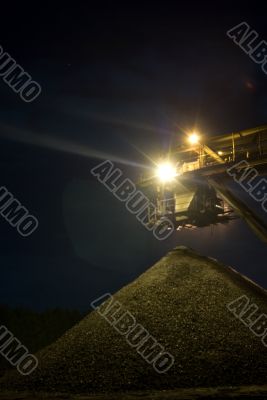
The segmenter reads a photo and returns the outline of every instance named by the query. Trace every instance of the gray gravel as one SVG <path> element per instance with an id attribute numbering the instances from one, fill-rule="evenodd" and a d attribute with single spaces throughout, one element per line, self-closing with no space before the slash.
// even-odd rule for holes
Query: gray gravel
<path id="1" fill-rule="evenodd" d="M 261 313 L 267 313 L 267 295 L 265 291 L 246 278 L 227 267 L 182 247 L 178 247 L 169 253 L 139 278 L 116 293 L 114 298 L 121 302 L 125 310 L 129 310 L 135 317 L 138 323 L 142 324 L 175 358 L 174 366 L 165 374 L 159 374 L 130 347 L 124 338 L 95 311 L 91 313 L 54 343 L 37 354 L 39 361 L 39 368 L 28 377 L 22 377 L 15 371 L 6 375 L 0 382 L 1 389 L 51 392 L 84 393 L 147 390 L 161 390 L 181 388 L 252 385 L 262 385 L 267 383 L 267 349 L 254 334 L 227 310 L 226 304 L 244 294 L 259 306 Z"/>

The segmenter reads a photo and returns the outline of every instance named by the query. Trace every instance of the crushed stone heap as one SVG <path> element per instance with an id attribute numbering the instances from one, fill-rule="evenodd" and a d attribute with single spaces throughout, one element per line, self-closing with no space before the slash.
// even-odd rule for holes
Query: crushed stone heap
<path id="1" fill-rule="evenodd" d="M 108 306 L 109 299 L 98 309 L 91 313 L 54 343 L 38 353 L 39 366 L 30 376 L 22 376 L 15 370 L 5 375 L 0 384 L 1 389 L 83 393 L 133 390 L 172 389 L 182 387 L 203 387 L 233 385 L 267 384 L 267 349 L 259 338 L 226 307 L 242 295 L 259 307 L 258 314 L 250 317 L 255 319 L 259 315 L 267 312 L 267 298 L 266 291 L 230 268 L 220 264 L 215 260 L 201 256 L 183 247 L 177 247 L 134 281 L 117 292 L 113 301 L 118 301 L 123 307 L 124 312 L 129 311 L 138 324 L 142 325 L 174 359 L 174 363 L 166 372 L 158 373 L 152 363 L 148 363 L 126 340 L 126 336 L 118 332 L 99 312 Z"/>

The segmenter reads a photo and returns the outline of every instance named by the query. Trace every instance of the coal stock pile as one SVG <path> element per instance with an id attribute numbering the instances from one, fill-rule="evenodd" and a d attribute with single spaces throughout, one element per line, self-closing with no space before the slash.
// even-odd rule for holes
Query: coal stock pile
<path id="1" fill-rule="evenodd" d="M 201 256 L 183 247 L 177 247 L 169 253 L 132 283 L 119 290 L 114 296 L 113 302 L 118 301 L 127 312 L 134 316 L 136 323 L 142 326 L 164 349 L 173 359 L 173 363 L 165 372 L 157 371 L 153 364 L 144 359 L 134 346 L 130 346 L 125 336 L 101 315 L 100 309 L 108 305 L 109 299 L 98 309 L 93 311 L 54 343 L 36 354 L 40 365 L 30 376 L 22 376 L 16 371 L 6 374 L 0 383 L 2 390 L 69 393 L 87 393 L 165 390 L 183 388 L 252 385 L 264 385 L 267 380 L 267 349 L 259 338 L 226 307 L 241 296 L 245 296 L 258 306 L 261 314 L 267 313 L 267 297 L 265 291 L 242 275 L 210 258 Z"/>

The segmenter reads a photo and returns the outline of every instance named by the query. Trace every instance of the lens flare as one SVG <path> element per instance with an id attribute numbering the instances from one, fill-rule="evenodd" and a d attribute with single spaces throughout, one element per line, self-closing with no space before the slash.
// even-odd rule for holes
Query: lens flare
<path id="1" fill-rule="evenodd" d="M 158 178 L 162 183 L 166 182 L 170 182 L 177 176 L 176 169 L 172 164 L 168 162 L 164 162 L 164 163 L 158 165 L 157 169 L 156 174 Z"/>
<path id="2" fill-rule="evenodd" d="M 188 138 L 189 143 L 193 145 L 194 144 L 200 143 L 199 142 L 200 138 L 199 134 L 198 134 L 194 132 L 190 134 Z"/>

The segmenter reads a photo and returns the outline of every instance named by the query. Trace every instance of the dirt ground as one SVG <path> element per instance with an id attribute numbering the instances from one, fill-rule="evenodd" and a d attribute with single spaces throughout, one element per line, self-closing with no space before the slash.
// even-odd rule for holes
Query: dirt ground
<path id="1" fill-rule="evenodd" d="M 25 392 L 23 393 L 6 392 L 0 394 L 0 400 L 46 400 L 50 399 L 55 400 L 138 400 L 142 399 L 147 400 L 183 400 L 214 399 L 218 400 L 231 399 L 246 400 L 255 399 L 267 399 L 267 385 L 263 386 L 254 386 L 232 387 L 208 388 L 186 389 L 182 389 L 167 391 L 160 391 L 150 392 L 146 391 L 140 392 L 115 393 L 105 394 L 94 394 L 90 395 L 86 394 L 75 394 L 77 395 L 54 393 L 55 394 L 47 393 L 40 393 L 30 394 Z"/>

